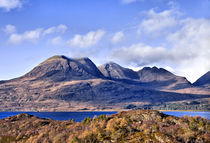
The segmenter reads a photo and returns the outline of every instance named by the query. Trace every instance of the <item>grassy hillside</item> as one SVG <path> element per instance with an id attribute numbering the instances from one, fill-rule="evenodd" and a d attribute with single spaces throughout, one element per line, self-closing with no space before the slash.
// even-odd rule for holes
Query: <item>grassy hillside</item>
<path id="1" fill-rule="evenodd" d="M 105 142 L 109 143 L 114 142 L 127 142 L 131 143 L 142 142 L 169 142 L 173 143 L 178 142 L 210 142 L 210 121 L 204 118 L 198 117 L 186 117 L 180 118 L 172 116 L 168 116 L 160 112 L 152 110 L 131 110 L 133 111 L 124 111 L 114 115 L 110 116 L 101 115 L 93 119 L 89 118 L 84 119 L 81 123 L 75 122 L 73 120 L 65 121 L 56 121 L 48 119 L 41 119 L 35 116 L 30 115 L 26 114 L 21 114 L 11 117 L 0 120 L 0 143 L 11 142 L 24 142 L 29 143 L 33 142 L 52 143 L 60 143 L 71 142 L 69 143 Z"/>

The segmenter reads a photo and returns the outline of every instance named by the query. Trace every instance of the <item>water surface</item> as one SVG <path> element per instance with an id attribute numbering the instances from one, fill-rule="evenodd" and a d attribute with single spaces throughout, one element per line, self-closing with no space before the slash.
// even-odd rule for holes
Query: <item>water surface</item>
<path id="1" fill-rule="evenodd" d="M 7 117 L 16 115 L 22 113 L 26 113 L 32 115 L 34 115 L 41 118 L 49 118 L 55 120 L 61 120 L 59 121 L 73 119 L 77 122 L 79 122 L 86 118 L 87 117 L 89 117 L 93 118 L 94 116 L 98 116 L 102 114 L 109 115 L 111 115 L 117 113 L 117 111 L 102 112 L 98 111 L 97 112 L 93 111 L 95 112 L 91 111 L 93 112 L 0 112 L 0 119 L 5 118 Z"/>
<path id="2" fill-rule="evenodd" d="M 168 115 L 171 115 L 179 117 L 183 117 L 184 115 L 193 116 L 199 116 L 204 117 L 208 119 L 210 119 L 210 112 L 206 111 L 166 111 L 162 112 Z"/>
<path id="3" fill-rule="evenodd" d="M 93 111 L 91 112 L 0 112 L 0 119 L 5 118 L 7 117 L 16 115 L 22 113 L 28 113 L 28 114 L 37 116 L 41 118 L 49 118 L 55 120 L 66 120 L 73 119 L 77 122 L 81 122 L 84 118 L 89 117 L 93 118 L 94 116 L 98 116 L 102 114 L 109 115 L 115 114 L 118 112 L 116 111 L 108 111 L 110 112 L 99 111 L 97 112 Z M 195 111 L 191 112 L 187 111 L 164 111 L 163 113 L 170 115 L 176 116 L 179 117 L 183 117 L 184 115 L 193 116 L 198 116 L 207 117 L 205 118 L 210 119 L 210 112 L 203 112 L 205 111 L 199 112 Z"/>

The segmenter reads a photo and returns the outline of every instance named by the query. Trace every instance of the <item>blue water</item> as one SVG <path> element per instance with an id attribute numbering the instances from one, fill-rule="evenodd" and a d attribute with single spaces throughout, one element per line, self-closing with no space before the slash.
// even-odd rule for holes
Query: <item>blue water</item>
<path id="1" fill-rule="evenodd" d="M 22 113 L 26 113 L 32 115 L 34 115 L 41 118 L 49 118 L 55 120 L 61 120 L 59 121 L 73 119 L 75 120 L 73 121 L 80 122 L 87 117 L 89 117 L 93 118 L 94 116 L 98 116 L 102 114 L 109 115 L 111 115 L 117 113 L 116 111 L 108 112 L 101 112 L 97 111 L 99 112 L 0 112 L 0 119 L 5 118 L 7 117 L 16 115 Z"/>
<path id="2" fill-rule="evenodd" d="M 118 112 L 115 111 L 111 112 L 0 112 L 0 119 L 5 118 L 7 117 L 16 115 L 22 113 L 26 113 L 37 116 L 41 118 L 49 118 L 55 120 L 66 120 L 73 119 L 77 122 L 81 122 L 84 118 L 89 117 L 93 118 L 94 116 L 98 116 L 102 114 L 109 115 L 111 115 L 116 113 Z M 205 118 L 210 119 L 210 112 L 197 112 L 179 111 L 164 111 L 163 113 L 170 115 L 177 116 L 177 117 L 181 117 L 185 115 L 192 116 L 198 116 L 207 117 Z"/>
<path id="3" fill-rule="evenodd" d="M 192 116 L 196 116 L 207 117 L 205 118 L 210 119 L 210 112 L 204 111 L 166 111 L 162 112 L 168 115 L 171 115 L 179 117 L 183 117 L 185 115 Z"/>

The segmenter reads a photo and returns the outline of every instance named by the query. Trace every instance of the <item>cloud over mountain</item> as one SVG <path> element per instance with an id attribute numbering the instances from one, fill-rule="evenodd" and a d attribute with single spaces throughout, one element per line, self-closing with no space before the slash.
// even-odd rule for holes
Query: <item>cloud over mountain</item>
<path id="1" fill-rule="evenodd" d="M 210 48 L 209 50 L 210 42 L 210 20 L 201 18 L 200 19 L 188 18 L 183 18 L 177 17 L 172 13 L 180 13 L 178 12 L 172 12 L 172 10 L 168 10 L 164 11 L 158 13 L 153 10 L 148 11 L 150 16 L 149 19 L 143 20 L 140 24 L 139 30 L 145 34 L 147 34 L 151 37 L 153 35 L 159 35 L 162 40 L 158 46 L 148 44 L 141 42 L 117 48 L 112 51 L 111 57 L 119 62 L 129 65 L 143 66 L 148 65 L 176 65 L 175 69 L 177 73 L 186 76 L 189 80 L 194 81 L 203 74 L 210 69 L 210 63 L 207 61 L 210 61 Z"/>
<path id="2" fill-rule="evenodd" d="M 68 41 L 68 43 L 70 46 L 81 47 L 79 48 L 89 47 L 94 45 L 98 43 L 100 39 L 104 36 L 105 32 L 105 31 L 100 29 L 96 31 L 91 31 L 84 35 L 76 34 L 72 39 Z"/>
<path id="3" fill-rule="evenodd" d="M 112 38 L 112 42 L 115 43 L 117 43 L 123 40 L 124 36 L 124 34 L 121 30 L 120 32 L 115 33 Z"/>
<path id="4" fill-rule="evenodd" d="M 146 12 L 142 12 L 147 15 L 147 19 L 144 19 L 139 25 L 138 29 L 138 33 L 143 33 L 141 32 L 152 34 L 154 32 L 158 32 L 167 30 L 167 29 L 177 25 L 176 17 L 178 16 L 179 12 L 174 9 L 166 10 L 159 12 L 159 13 L 154 11 L 156 10 L 152 9 Z"/>

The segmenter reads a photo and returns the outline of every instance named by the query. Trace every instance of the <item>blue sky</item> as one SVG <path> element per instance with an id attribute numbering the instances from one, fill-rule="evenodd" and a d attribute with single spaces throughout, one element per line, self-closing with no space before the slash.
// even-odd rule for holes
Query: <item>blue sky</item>
<path id="1" fill-rule="evenodd" d="M 44 60 L 54 55 L 65 55 L 73 58 L 84 57 L 88 57 L 98 65 L 111 61 L 117 62 L 123 66 L 129 67 L 138 70 L 145 66 L 156 66 L 165 68 L 176 74 L 184 76 L 192 82 L 208 71 L 210 70 L 210 0 L 112 0 L 0 0 L 0 80 L 9 79 L 23 75 Z"/>

